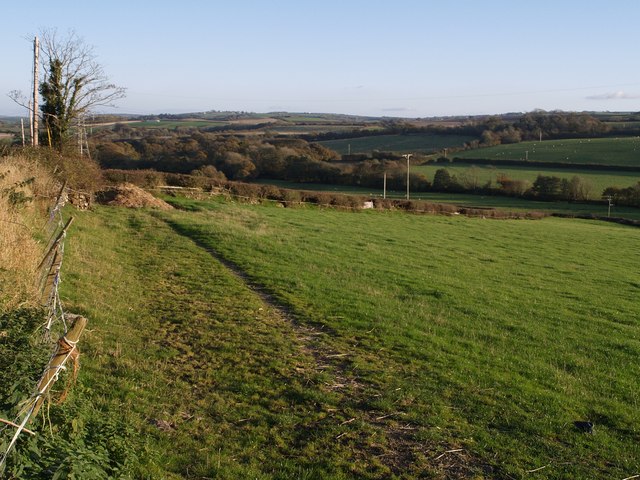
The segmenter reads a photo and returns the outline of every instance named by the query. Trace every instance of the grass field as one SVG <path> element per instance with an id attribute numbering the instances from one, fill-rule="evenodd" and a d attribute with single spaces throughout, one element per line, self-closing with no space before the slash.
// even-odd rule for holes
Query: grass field
<path id="1" fill-rule="evenodd" d="M 391 151 L 399 153 L 408 152 L 417 152 L 428 153 L 446 148 L 457 146 L 461 146 L 466 142 L 474 139 L 472 137 L 457 135 L 415 134 L 408 135 L 384 135 L 333 140 L 317 142 L 342 154 L 348 154 L 350 144 L 352 153 L 370 153 L 375 150 L 386 151 Z"/>
<path id="2" fill-rule="evenodd" d="M 155 121 L 150 121 L 131 122 L 127 125 L 131 127 L 158 128 L 194 127 L 197 128 L 225 126 L 229 123 L 221 121 L 199 120 L 161 120 Z"/>
<path id="3" fill-rule="evenodd" d="M 413 171 L 422 173 L 432 180 L 437 170 L 444 167 L 460 179 L 467 178 L 476 178 L 479 185 L 484 185 L 490 180 L 495 187 L 498 175 L 504 175 L 515 180 L 528 180 L 532 185 L 538 175 L 553 176 L 569 179 L 575 176 L 579 176 L 588 182 L 592 186 L 591 199 L 600 199 L 605 188 L 613 186 L 624 187 L 632 186 L 640 180 L 640 172 L 608 171 L 597 171 L 585 169 L 545 169 L 538 166 L 534 167 L 516 166 L 500 166 L 499 161 L 494 165 L 481 165 L 473 166 L 457 164 L 441 165 L 425 165 L 413 167 Z"/>
<path id="4" fill-rule="evenodd" d="M 183 211 L 161 213 L 97 207 L 94 212 L 79 212 L 70 237 L 64 291 L 67 306 L 88 315 L 93 329 L 83 345 L 82 398 L 96 410 L 125 422 L 141 434 L 127 437 L 131 455 L 126 472 L 137 478 L 537 478 L 548 479 L 625 478 L 640 473 L 638 366 L 639 230 L 597 222 L 570 220 L 502 221 L 383 212 L 350 213 L 316 208 L 278 208 L 274 205 L 252 206 L 217 200 L 202 202 L 174 199 Z M 582 433 L 572 422 L 594 421 L 594 434 Z"/>
<path id="5" fill-rule="evenodd" d="M 410 199 L 453 204 L 461 206 L 491 208 L 518 211 L 535 211 L 576 215 L 585 215 L 606 216 L 608 212 L 606 204 L 602 203 L 598 204 L 573 203 L 565 202 L 547 202 L 511 197 L 450 193 L 422 192 L 410 192 Z M 255 183 L 273 184 L 285 188 L 314 191 L 323 191 L 382 198 L 384 190 L 363 187 L 328 184 L 306 184 L 276 180 L 268 180 L 264 179 Z M 636 208 L 614 205 L 611 210 L 611 217 L 620 217 L 640 220 L 640 209 Z M 406 197 L 406 191 L 387 191 L 387 198 L 402 199 Z"/>
<path id="6" fill-rule="evenodd" d="M 514 144 L 507 144 L 455 153 L 455 156 L 461 158 L 478 158 L 494 160 L 498 162 L 502 160 L 525 160 L 540 162 L 556 162 L 582 164 L 597 164 L 619 166 L 640 166 L 640 137 L 621 137 L 617 138 L 575 139 L 553 140 L 538 142 L 531 141 Z"/>

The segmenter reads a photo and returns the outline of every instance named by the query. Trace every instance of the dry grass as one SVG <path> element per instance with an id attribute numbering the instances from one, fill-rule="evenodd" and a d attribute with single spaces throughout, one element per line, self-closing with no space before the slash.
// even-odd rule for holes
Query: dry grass
<path id="1" fill-rule="evenodd" d="M 0 310 L 12 308 L 19 305 L 35 303 L 37 299 L 36 282 L 36 268 L 43 254 L 43 241 L 37 237 L 44 237 L 43 227 L 47 218 L 47 207 L 51 204 L 59 186 L 47 169 L 36 161 L 20 156 L 0 157 Z"/>

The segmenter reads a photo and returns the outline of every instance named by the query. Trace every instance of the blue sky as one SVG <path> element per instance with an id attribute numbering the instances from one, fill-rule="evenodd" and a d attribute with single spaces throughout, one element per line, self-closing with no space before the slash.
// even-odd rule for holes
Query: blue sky
<path id="1" fill-rule="evenodd" d="M 4 3 L 0 9 L 4 24 L 0 34 L 2 65 L 0 73 L 0 116 L 23 113 L 5 94 L 14 89 L 29 90 L 31 37 L 43 28 L 56 28 L 60 34 L 72 29 L 91 46 L 112 82 L 127 88 L 127 97 L 118 103 L 120 113 L 153 113 L 216 110 L 326 112 L 413 117 L 521 112 L 537 109 L 640 111 L 640 63 L 638 59 L 640 4 L 637 0 L 619 1 L 468 1 L 356 0 L 294 1 L 140 0 L 97 2 L 63 0 Z"/>

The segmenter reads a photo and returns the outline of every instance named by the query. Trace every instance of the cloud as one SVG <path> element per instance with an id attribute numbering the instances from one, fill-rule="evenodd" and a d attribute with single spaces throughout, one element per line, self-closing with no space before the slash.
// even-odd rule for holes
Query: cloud
<path id="1" fill-rule="evenodd" d="M 596 95 L 589 96 L 585 97 L 590 100 L 608 100 L 629 99 L 640 99 L 640 95 L 635 95 L 631 94 L 621 91 L 616 91 L 618 92 L 613 92 Z"/>

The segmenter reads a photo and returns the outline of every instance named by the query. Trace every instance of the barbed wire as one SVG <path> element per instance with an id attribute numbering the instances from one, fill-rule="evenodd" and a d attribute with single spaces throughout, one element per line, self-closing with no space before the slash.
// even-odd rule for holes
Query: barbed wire
<path id="1" fill-rule="evenodd" d="M 66 370 L 66 363 L 70 358 L 75 362 L 74 371 L 74 379 L 77 372 L 77 361 L 79 353 L 76 346 L 79 333 L 71 339 L 65 316 L 65 312 L 59 294 L 59 287 L 61 280 L 61 271 L 64 255 L 64 246 L 68 229 L 73 221 L 73 216 L 65 223 L 63 217 L 62 210 L 67 200 L 67 189 L 66 182 L 62 186 L 54 204 L 50 210 L 48 219 L 41 229 L 49 235 L 44 256 L 38 267 L 37 279 L 39 290 L 41 294 L 41 303 L 47 310 L 46 320 L 43 326 L 43 341 L 51 342 L 53 330 L 57 327 L 62 333 L 55 346 L 33 393 L 25 400 L 21 402 L 22 406 L 12 421 L 2 420 L 3 426 L 0 430 L 0 434 L 7 428 L 12 427 L 17 428 L 4 452 L 0 452 L 0 473 L 8 457 L 23 432 L 35 434 L 26 428 L 27 423 L 36 415 L 51 387 L 58 379 L 62 371 Z M 80 333 L 84 327 L 86 320 L 78 323 Z"/>

